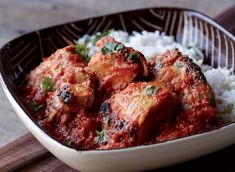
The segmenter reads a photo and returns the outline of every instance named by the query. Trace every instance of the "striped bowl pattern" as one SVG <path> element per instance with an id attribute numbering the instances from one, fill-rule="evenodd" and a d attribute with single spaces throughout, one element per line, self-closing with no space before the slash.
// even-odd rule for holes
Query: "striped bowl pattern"
<path id="1" fill-rule="evenodd" d="M 212 20 L 200 13 L 190 10 L 185 10 L 173 8 L 153 8 L 127 12 L 88 19 L 87 20 L 72 22 L 49 28 L 36 31 L 20 37 L 8 43 L 0 49 L 1 60 L 0 67 L 4 80 L 12 91 L 14 92 L 15 88 L 19 87 L 23 82 L 27 73 L 39 64 L 43 57 L 46 57 L 58 49 L 70 44 L 74 44 L 74 41 L 85 34 L 91 34 L 111 28 L 119 29 L 130 32 L 135 31 L 144 31 L 142 30 L 153 31 L 158 30 L 174 37 L 176 41 L 184 45 L 197 45 L 204 53 L 206 58 L 204 63 L 217 67 L 219 66 L 228 68 L 233 72 L 235 72 L 235 39 L 233 35 L 229 33 Z"/>

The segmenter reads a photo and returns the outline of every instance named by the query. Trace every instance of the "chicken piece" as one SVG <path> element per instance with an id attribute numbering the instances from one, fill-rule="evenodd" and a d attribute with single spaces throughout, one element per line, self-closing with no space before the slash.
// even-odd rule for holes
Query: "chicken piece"
<path id="1" fill-rule="evenodd" d="M 216 117 L 215 99 L 213 92 L 204 75 L 201 71 L 200 67 L 195 64 L 189 57 L 183 55 L 177 50 L 169 51 L 169 50 L 164 54 L 156 57 L 155 65 L 153 68 L 154 81 L 165 83 L 165 85 L 178 95 L 179 99 L 180 98 L 182 110 L 181 114 L 176 118 L 175 122 L 169 123 L 162 126 L 162 131 L 160 135 L 155 139 L 158 141 L 164 141 L 173 139 L 193 134 L 207 130 L 212 128 L 214 124 Z"/>
<path id="2" fill-rule="evenodd" d="M 148 135 L 152 129 L 158 127 L 160 123 L 164 120 L 166 120 L 174 114 L 174 108 L 176 107 L 178 100 L 175 95 L 171 91 L 161 84 L 156 82 L 141 82 L 137 83 L 131 83 L 122 91 L 113 95 L 110 99 L 101 106 L 101 112 L 104 116 L 104 118 L 108 118 L 110 122 L 108 127 L 105 123 L 103 127 L 107 130 L 107 134 L 109 139 L 107 145 L 104 146 L 104 148 L 123 147 L 137 145 L 143 142 Z"/>
<path id="3" fill-rule="evenodd" d="M 96 42 L 96 46 L 101 49 L 101 51 L 92 56 L 88 65 L 89 68 L 96 73 L 96 75 L 99 81 L 99 88 L 101 95 L 105 94 L 110 95 L 118 91 L 122 90 L 130 83 L 136 78 L 140 78 L 148 76 L 148 70 L 146 61 L 143 55 L 139 52 L 130 47 L 126 47 L 122 44 L 118 42 L 113 38 L 109 37 L 105 37 Z"/>
<path id="4" fill-rule="evenodd" d="M 46 111 L 47 121 L 51 121 L 54 117 L 56 115 L 65 114 L 69 114 L 77 112 L 81 109 L 84 108 L 88 108 L 92 105 L 94 98 L 95 78 L 95 74 L 87 70 L 87 68 L 83 68 L 70 66 L 70 67 L 64 70 L 64 74 L 61 78 L 61 83 L 59 84 L 54 92 L 50 92 L 48 97 L 47 100 L 47 107 Z"/>
<path id="5" fill-rule="evenodd" d="M 28 76 L 28 82 L 27 87 L 31 88 L 30 97 L 26 99 L 32 100 L 38 104 L 46 105 L 45 112 L 46 121 L 49 122 L 53 120 L 56 114 L 59 121 L 62 114 L 67 114 L 74 113 L 78 111 L 83 108 L 88 108 L 92 105 L 94 98 L 94 90 L 95 86 L 96 78 L 94 73 L 88 70 L 87 65 L 78 54 L 75 53 L 75 46 L 68 46 L 58 50 L 48 58 L 43 59 L 39 66 L 30 72 Z"/>
<path id="6" fill-rule="evenodd" d="M 27 77 L 27 82 L 28 80 L 27 86 L 29 89 L 31 93 L 29 94 L 34 97 L 30 98 L 36 101 L 36 102 L 41 103 L 45 102 L 46 94 L 45 90 L 43 88 L 42 84 L 47 78 L 47 82 L 51 82 L 54 87 L 57 87 L 61 82 L 61 78 L 64 74 L 64 71 L 71 66 L 84 68 L 87 64 L 83 61 L 79 55 L 75 53 L 75 46 L 72 46 L 72 45 L 58 50 L 49 57 L 48 58 L 44 58 L 43 60 L 38 67 L 31 71 L 29 75 Z"/>

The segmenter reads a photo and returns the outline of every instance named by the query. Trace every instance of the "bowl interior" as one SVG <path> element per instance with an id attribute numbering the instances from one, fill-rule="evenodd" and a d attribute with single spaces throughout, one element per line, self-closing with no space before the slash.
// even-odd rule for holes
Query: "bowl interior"
<path id="1" fill-rule="evenodd" d="M 172 8 L 152 8 L 150 9 L 146 9 L 108 15 L 79 21 L 72 22 L 56 26 L 40 30 L 22 36 L 11 41 L 1 48 L 0 53 L 0 70 L 4 83 L 22 109 L 30 116 L 26 108 L 23 104 L 18 96 L 18 89 L 24 82 L 27 74 L 41 62 L 43 57 L 46 57 L 58 49 L 70 44 L 74 44 L 74 41 L 85 34 L 93 34 L 99 31 L 103 31 L 111 28 L 124 30 L 130 33 L 133 31 L 153 31 L 157 30 L 164 32 L 168 35 L 172 35 L 176 41 L 186 46 L 190 46 L 197 45 L 202 50 L 206 57 L 204 63 L 217 67 L 219 66 L 228 68 L 235 74 L 235 40 L 234 36 L 224 29 L 211 19 L 200 13 L 191 10 Z"/>

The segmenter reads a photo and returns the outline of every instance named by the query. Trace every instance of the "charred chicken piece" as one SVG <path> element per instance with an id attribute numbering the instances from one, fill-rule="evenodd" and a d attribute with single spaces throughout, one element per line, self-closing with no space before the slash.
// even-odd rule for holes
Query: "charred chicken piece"
<path id="1" fill-rule="evenodd" d="M 162 130 L 160 135 L 156 137 L 156 141 L 164 141 L 173 139 L 193 134 L 210 129 L 212 128 L 215 122 L 216 116 L 215 100 L 213 92 L 204 75 L 201 71 L 200 67 L 195 64 L 189 57 L 182 55 L 177 49 L 172 51 L 168 51 L 162 55 L 157 56 L 152 70 L 154 76 L 153 80 L 163 83 L 176 94 L 180 98 L 182 111 L 180 115 L 173 122 L 162 125 Z"/>
<path id="2" fill-rule="evenodd" d="M 96 45 L 101 51 L 92 56 L 88 65 L 89 69 L 95 72 L 97 77 L 99 81 L 99 90 L 103 96 L 104 93 L 110 95 L 118 91 L 122 90 L 130 83 L 137 78 L 139 79 L 148 75 L 148 70 L 146 61 L 143 55 L 139 52 L 130 47 L 126 47 L 121 43 L 117 42 L 114 38 L 108 37 L 104 37 L 98 41 L 97 41 Z"/>
<path id="3" fill-rule="evenodd" d="M 95 147 L 91 144 L 96 135 L 95 130 L 97 130 L 99 126 L 97 122 L 95 114 L 91 114 L 87 112 L 92 105 L 95 95 L 95 91 L 96 78 L 95 73 L 88 70 L 87 64 L 79 54 L 75 46 L 68 46 L 58 50 L 48 58 L 43 59 L 43 60 L 38 67 L 31 71 L 28 77 L 27 89 L 29 89 L 29 96 L 25 99 L 32 101 L 34 106 L 34 111 L 38 111 L 35 117 L 41 117 L 38 120 L 40 125 L 67 146 L 75 146 L 80 149 L 91 149 Z M 41 106 L 35 106 L 39 104 Z"/>
<path id="4" fill-rule="evenodd" d="M 68 46 L 58 50 L 49 57 L 44 59 L 43 60 L 38 67 L 31 71 L 28 77 L 28 82 L 27 87 L 30 88 L 30 97 L 26 98 L 32 100 L 38 104 L 42 104 L 46 105 L 45 112 L 44 114 L 47 122 L 51 122 L 57 114 L 57 119 L 63 121 L 61 115 L 64 114 L 69 114 L 77 112 L 83 108 L 88 108 L 92 105 L 94 98 L 94 90 L 95 86 L 96 78 L 94 73 L 88 70 L 87 65 L 78 54 L 75 53 L 75 46 Z"/>
<path id="5" fill-rule="evenodd" d="M 27 77 L 27 82 L 28 80 L 27 86 L 30 91 L 30 95 L 34 97 L 30 97 L 30 98 L 39 103 L 44 103 L 46 98 L 47 93 L 54 90 L 55 89 L 49 88 L 51 89 L 45 89 L 45 85 L 44 87 L 43 84 L 44 82 L 47 87 L 48 83 L 52 83 L 53 87 L 56 87 L 61 84 L 61 76 L 62 78 L 66 69 L 72 67 L 70 66 L 83 68 L 87 65 L 86 64 L 81 58 L 78 54 L 75 53 L 75 46 L 68 46 L 66 47 L 58 50 L 49 57 L 48 58 L 44 58 L 43 60 L 38 67 L 31 71 L 29 75 Z"/>
<path id="6" fill-rule="evenodd" d="M 56 115 L 64 114 L 68 114 L 77 112 L 81 109 L 83 108 L 87 108 L 91 107 L 92 104 L 94 99 L 95 77 L 95 75 L 91 72 L 87 70 L 87 68 L 74 67 L 70 66 L 69 68 L 65 69 L 63 77 L 61 78 L 61 82 L 57 87 L 55 91 L 53 92 L 48 93 L 47 103 L 47 107 L 46 111 L 47 121 L 51 121 L 54 117 Z"/>
<path id="7" fill-rule="evenodd" d="M 131 83 L 122 91 L 113 95 L 112 97 L 101 106 L 100 114 L 103 115 L 103 128 L 107 131 L 107 138 L 109 138 L 103 148 L 110 148 L 131 146 L 141 144 L 151 131 L 153 129 L 159 126 L 162 121 L 167 119 L 174 115 L 174 109 L 177 105 L 178 101 L 175 94 L 174 94 L 167 88 L 163 85 L 159 83 L 155 82 L 139 82 L 137 83 Z M 104 119 L 108 118 L 105 123 Z"/>

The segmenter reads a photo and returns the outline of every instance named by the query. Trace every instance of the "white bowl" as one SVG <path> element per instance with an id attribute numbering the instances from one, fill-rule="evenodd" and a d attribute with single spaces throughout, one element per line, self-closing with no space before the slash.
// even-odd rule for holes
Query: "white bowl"
<path id="1" fill-rule="evenodd" d="M 106 24 L 111 22 L 110 28 L 122 29 L 130 31 L 139 29 L 145 26 L 141 23 L 137 24 L 133 21 L 141 17 L 156 17 L 156 20 L 152 20 L 152 26 L 159 23 L 159 27 L 168 34 L 175 36 L 177 41 L 182 42 L 191 40 L 186 36 L 191 33 L 200 37 L 196 41 L 205 40 L 205 44 L 201 45 L 210 58 L 209 64 L 214 64 L 220 62 L 220 65 L 230 68 L 234 71 L 234 64 L 230 64 L 234 60 L 234 37 L 228 32 L 216 23 L 204 15 L 194 11 L 182 9 L 168 8 L 155 8 L 153 9 L 148 9 L 115 14 L 66 24 L 33 32 L 18 38 L 10 42 L 3 47 L 0 52 L 0 69 L 1 73 L 0 80 L 4 90 L 9 100 L 19 117 L 25 125 L 41 144 L 47 148 L 52 154 L 65 163 L 75 169 L 83 171 L 139 171 L 153 169 L 170 165 L 193 159 L 198 157 L 218 150 L 234 143 L 235 143 L 235 123 L 228 124 L 220 128 L 211 131 L 157 144 L 127 148 L 110 150 L 99 150 L 79 151 L 65 146 L 46 134 L 36 123 L 29 114 L 18 96 L 16 88 L 24 82 L 25 74 L 38 65 L 42 57 L 47 56 L 56 49 L 52 49 L 56 44 L 54 38 L 61 40 L 59 46 L 57 43 L 57 48 L 64 46 L 72 41 L 70 37 L 64 38 L 65 36 L 60 34 L 61 30 L 71 29 L 78 30 L 80 36 L 87 32 L 88 23 L 95 20 L 99 22 L 107 20 Z M 170 22 L 175 24 L 175 26 L 168 28 L 163 27 L 171 14 L 173 19 Z M 215 58 L 217 54 L 211 57 L 211 49 L 208 49 L 212 44 L 214 49 L 220 50 L 220 54 Z M 30 53 L 19 50 L 22 50 L 21 45 L 35 47 Z M 220 42 L 220 48 L 217 40 L 214 39 L 222 36 L 227 39 L 228 43 Z M 198 21 L 198 25 L 189 25 L 189 20 L 193 20 Z M 181 23 L 175 23 L 175 20 L 182 20 Z M 227 49 L 221 49 L 221 46 L 227 46 Z M 146 24 L 146 30 L 152 30 L 147 28 L 148 23 L 144 23 Z M 209 28 L 206 33 L 202 31 Z M 20 54 L 21 59 L 16 60 Z M 200 23 L 204 24 L 202 29 Z M 212 39 L 217 43 L 215 44 L 212 40 Z"/>

